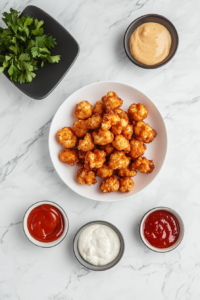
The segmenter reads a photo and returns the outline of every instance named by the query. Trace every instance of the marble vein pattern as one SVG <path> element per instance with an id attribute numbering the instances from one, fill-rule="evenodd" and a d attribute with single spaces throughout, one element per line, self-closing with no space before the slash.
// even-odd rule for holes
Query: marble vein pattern
<path id="1" fill-rule="evenodd" d="M 76 62 L 62 81 L 48 97 L 41 101 L 36 101 L 24 95 L 18 90 L 1 74 L 0 79 L 0 300 L 123 300 L 200 300 L 200 240 L 199 236 L 200 220 L 200 46 L 200 1 L 196 0 L 61 0 L 54 1 L 40 0 L 0 0 L 0 14 L 12 7 L 20 11 L 27 5 L 37 5 L 55 18 L 73 35 L 80 45 L 80 54 Z M 158 106 L 165 120 L 168 132 L 169 144 L 167 159 L 161 172 L 154 182 L 143 191 L 128 200 L 115 203 L 95 202 L 79 196 L 65 186 L 56 173 L 50 159 L 48 147 L 48 138 L 49 128 L 53 117 L 58 108 L 71 93 L 88 84 L 104 80 L 121 81 L 132 85 L 147 94 Z M 155 13 L 163 15 L 173 22 L 179 33 L 180 42 L 177 54 L 170 63 L 161 68 L 153 70 L 143 70 L 132 64 L 126 56 L 123 47 L 123 35 L 129 24 L 138 17 L 148 13 Z M 96 219 L 106 220 L 116 225 L 124 235 L 126 246 L 124 257 L 116 267 L 106 272 L 91 272 L 81 266 L 74 257 L 72 246 L 75 233 L 83 224 Z M 23 216 L 27 208 L 35 202 L 45 199 L 55 201 L 66 210 L 70 223 L 70 230 L 65 240 L 55 248 L 43 249 L 35 246 L 26 239 L 22 229 Z M 144 213 L 151 208 L 162 205 L 170 207 L 178 211 L 185 223 L 185 237 L 180 246 L 171 253 L 159 254 L 149 251 L 142 243 L 139 236 L 139 222 Z"/>

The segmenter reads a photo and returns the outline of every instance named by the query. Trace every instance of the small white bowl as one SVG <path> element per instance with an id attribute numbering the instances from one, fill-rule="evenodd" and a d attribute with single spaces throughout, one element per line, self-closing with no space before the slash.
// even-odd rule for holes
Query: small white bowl
<path id="1" fill-rule="evenodd" d="M 55 246 L 59 244 L 64 239 L 67 234 L 69 227 L 69 221 L 67 216 L 64 210 L 57 204 L 54 202 L 45 200 L 36 203 L 29 207 L 27 211 L 25 213 L 23 220 L 23 226 L 24 232 L 26 236 L 29 240 L 31 242 L 37 246 L 45 248 L 50 248 Z M 52 242 L 46 242 L 48 243 L 41 242 L 35 239 L 30 235 L 27 225 L 27 220 L 29 215 L 32 210 L 38 206 L 43 205 L 43 204 L 47 204 L 51 205 L 55 207 L 62 213 L 64 220 L 64 230 L 62 235 L 56 240 Z"/>
<path id="2" fill-rule="evenodd" d="M 182 219 L 178 213 L 172 209 L 171 208 L 163 207 L 157 207 L 148 211 L 143 217 L 140 224 L 140 236 L 144 244 L 151 250 L 156 252 L 163 253 L 171 251 L 175 249 L 181 242 L 184 236 L 184 224 Z M 177 219 L 179 224 L 179 228 L 180 230 L 178 239 L 172 246 L 165 248 L 158 248 L 153 246 L 145 239 L 144 234 L 144 223 L 147 218 L 152 212 L 156 211 L 159 210 L 164 210 L 169 212 L 174 215 Z"/>

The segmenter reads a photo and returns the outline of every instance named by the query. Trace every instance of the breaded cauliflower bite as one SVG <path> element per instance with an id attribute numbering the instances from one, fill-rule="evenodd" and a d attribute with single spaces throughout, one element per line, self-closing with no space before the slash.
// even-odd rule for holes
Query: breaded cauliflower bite
<path id="1" fill-rule="evenodd" d="M 119 116 L 120 120 L 121 121 L 117 122 L 117 124 L 112 126 L 111 131 L 114 135 L 116 135 L 121 134 L 122 130 L 127 126 L 129 121 L 128 114 L 124 111 L 118 108 L 114 110 L 114 114 L 115 113 Z"/>
<path id="2" fill-rule="evenodd" d="M 121 133 L 127 140 L 131 140 L 131 139 L 133 135 L 133 125 L 128 124 L 122 131 Z"/>
<path id="3" fill-rule="evenodd" d="M 111 91 L 109 92 L 108 92 L 106 96 L 102 97 L 102 102 L 103 100 L 104 107 L 110 106 L 112 110 L 113 110 L 122 106 L 123 102 L 123 100 L 122 99 L 118 97 L 116 93 L 112 91 Z"/>
<path id="4" fill-rule="evenodd" d="M 139 158 L 137 157 L 143 156 L 145 151 L 147 147 L 146 146 L 142 141 L 138 141 L 137 139 L 132 138 L 130 141 L 130 145 L 131 149 L 129 153 L 129 156 L 134 159 Z"/>
<path id="5" fill-rule="evenodd" d="M 87 101 L 81 101 L 80 103 L 76 104 L 75 110 L 74 113 L 75 118 L 83 120 L 88 119 L 90 116 L 91 118 L 93 108 L 91 104 Z"/>
<path id="6" fill-rule="evenodd" d="M 142 105 L 144 104 L 138 103 L 140 104 L 133 104 L 129 107 L 128 111 L 131 116 L 133 120 L 137 121 L 141 121 L 145 119 L 146 118 L 148 114 L 148 110 L 147 110 L 146 106 Z"/>
<path id="7" fill-rule="evenodd" d="M 95 130 L 101 127 L 102 117 L 102 116 L 98 114 L 93 114 L 95 115 L 91 115 L 93 116 L 87 120 L 86 119 L 86 124 L 87 128 L 91 130 Z"/>
<path id="8" fill-rule="evenodd" d="M 57 138 L 61 145 L 62 145 L 67 148 L 73 148 L 75 147 L 77 143 L 77 139 L 76 135 L 75 135 L 70 127 L 65 127 L 61 129 L 57 132 Z"/>
<path id="9" fill-rule="evenodd" d="M 126 167 L 128 168 L 122 169 L 117 170 L 117 175 L 121 177 L 133 177 L 137 175 L 137 171 L 135 170 L 131 170 L 130 167 Z"/>
<path id="10" fill-rule="evenodd" d="M 110 156 L 109 163 L 109 167 L 113 169 L 124 169 L 128 167 L 130 163 L 131 158 L 126 156 L 124 152 L 122 151 L 115 150 Z"/>
<path id="11" fill-rule="evenodd" d="M 93 137 L 94 141 L 95 144 L 100 145 L 104 145 L 112 143 L 112 142 L 114 138 L 113 132 L 112 134 L 109 130 L 104 130 L 100 128 L 97 133 L 97 131 L 92 132 Z"/>
<path id="12" fill-rule="evenodd" d="M 115 148 L 111 143 L 106 145 L 101 145 L 100 148 L 100 150 L 104 150 L 105 151 L 107 156 L 109 155 L 115 151 Z"/>
<path id="13" fill-rule="evenodd" d="M 138 121 L 134 127 L 134 130 L 137 140 L 142 141 L 146 143 L 149 143 L 153 141 L 156 136 L 156 131 L 146 123 L 142 121 L 139 122 Z"/>
<path id="14" fill-rule="evenodd" d="M 77 120 L 76 122 L 75 120 L 73 127 L 72 125 L 72 129 L 74 133 L 77 137 L 81 137 L 85 136 L 85 134 L 89 131 L 87 127 L 87 123 L 86 122 L 88 121 L 82 120 Z"/>
<path id="15" fill-rule="evenodd" d="M 81 150 L 86 152 L 91 150 L 94 149 L 95 145 L 93 141 L 92 135 L 91 133 L 87 133 L 84 137 L 84 138 L 79 140 L 78 147 L 77 146 L 78 150 Z"/>
<path id="16" fill-rule="evenodd" d="M 81 168 L 85 167 L 84 166 L 85 160 L 86 152 L 82 151 L 83 150 L 78 150 L 78 155 L 79 161 L 76 163 L 78 167 L 79 166 Z"/>
<path id="17" fill-rule="evenodd" d="M 111 109 L 109 105 L 106 109 L 106 113 L 103 115 L 103 119 L 101 124 L 101 128 L 104 130 L 108 130 L 112 127 L 111 126 L 118 124 L 120 121 L 120 116 L 119 118 L 118 114 L 114 113 L 112 109 Z"/>
<path id="18" fill-rule="evenodd" d="M 139 157 L 132 163 L 131 167 L 130 165 L 131 170 L 136 170 L 136 168 L 139 172 L 144 173 L 150 173 L 154 170 L 155 166 L 154 165 L 153 160 L 149 160 L 145 158 L 147 157 Z"/>
<path id="19" fill-rule="evenodd" d="M 85 169 L 96 169 L 102 167 L 104 162 L 106 161 L 106 153 L 103 151 L 102 151 L 95 149 L 94 152 L 90 151 L 88 151 L 85 157 L 85 166 L 84 164 Z"/>
<path id="20" fill-rule="evenodd" d="M 65 163 L 69 164 L 70 166 L 74 166 L 74 163 L 79 161 L 77 150 L 73 149 L 65 149 L 61 151 L 59 155 L 60 160 Z"/>
<path id="21" fill-rule="evenodd" d="M 113 175 L 114 171 L 114 170 L 110 168 L 107 164 L 104 163 L 102 167 L 97 169 L 96 175 L 101 178 L 105 178 L 110 177 Z"/>
<path id="22" fill-rule="evenodd" d="M 115 175 L 111 176 L 113 177 L 107 178 L 107 179 L 102 181 L 100 185 L 100 188 L 103 193 L 108 193 L 113 192 L 119 190 L 119 181 L 117 180 L 117 176 Z"/>
<path id="23" fill-rule="evenodd" d="M 119 179 L 120 186 L 119 190 L 124 193 L 125 192 L 127 193 L 131 191 L 131 190 L 134 185 L 134 183 L 132 179 L 130 178 L 132 177 L 124 177 Z"/>
<path id="24" fill-rule="evenodd" d="M 116 108 L 114 111 L 114 113 L 118 114 L 118 115 L 120 118 L 121 119 L 124 121 L 124 125 L 125 127 L 128 123 L 129 122 L 128 113 L 119 108 Z"/>
<path id="25" fill-rule="evenodd" d="M 130 147 L 129 141 L 122 135 L 117 135 L 116 134 L 115 139 L 112 143 L 113 146 L 118 150 L 122 150 L 126 153 L 128 153 L 129 152 L 131 148 Z"/>
<path id="26" fill-rule="evenodd" d="M 95 172 L 87 170 L 83 168 L 77 171 L 77 179 L 79 183 L 84 185 L 85 184 L 90 186 L 91 185 L 96 183 L 98 181 L 95 178 Z"/>
<path id="27" fill-rule="evenodd" d="M 104 114 L 104 105 L 102 100 L 98 100 L 100 101 L 97 101 L 95 105 L 93 110 L 93 114 L 97 114 L 102 115 Z"/>

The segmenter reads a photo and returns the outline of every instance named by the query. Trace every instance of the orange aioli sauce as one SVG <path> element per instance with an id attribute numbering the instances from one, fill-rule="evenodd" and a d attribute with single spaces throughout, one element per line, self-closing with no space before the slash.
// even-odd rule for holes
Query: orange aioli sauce
<path id="1" fill-rule="evenodd" d="M 149 65 L 154 65 L 159 63 L 163 61 L 169 54 L 171 46 L 171 36 L 168 30 L 162 25 L 157 23 L 149 22 L 150 23 L 145 23 L 141 25 L 135 30 L 131 36 L 130 41 L 130 48 L 131 52 L 135 59 L 144 64 Z"/>

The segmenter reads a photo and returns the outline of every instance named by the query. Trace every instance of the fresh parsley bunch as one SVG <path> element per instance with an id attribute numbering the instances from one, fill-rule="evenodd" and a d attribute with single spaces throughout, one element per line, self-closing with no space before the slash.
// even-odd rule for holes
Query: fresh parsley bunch
<path id="1" fill-rule="evenodd" d="M 0 75 L 8 67 L 8 72 L 12 81 L 23 83 L 27 82 L 31 82 L 36 75 L 34 71 L 38 69 L 37 66 L 39 62 L 42 68 L 47 60 L 50 63 L 58 63 L 60 59 L 60 55 L 52 56 L 50 50 L 57 44 L 56 39 L 49 35 L 44 34 L 44 30 L 42 27 L 45 21 L 39 21 L 36 19 L 31 18 L 27 15 L 23 15 L 18 18 L 19 12 L 11 8 L 10 13 L 4 12 L 3 14 L 4 18 L 2 19 L 8 28 L 4 29 L 0 27 Z"/>

